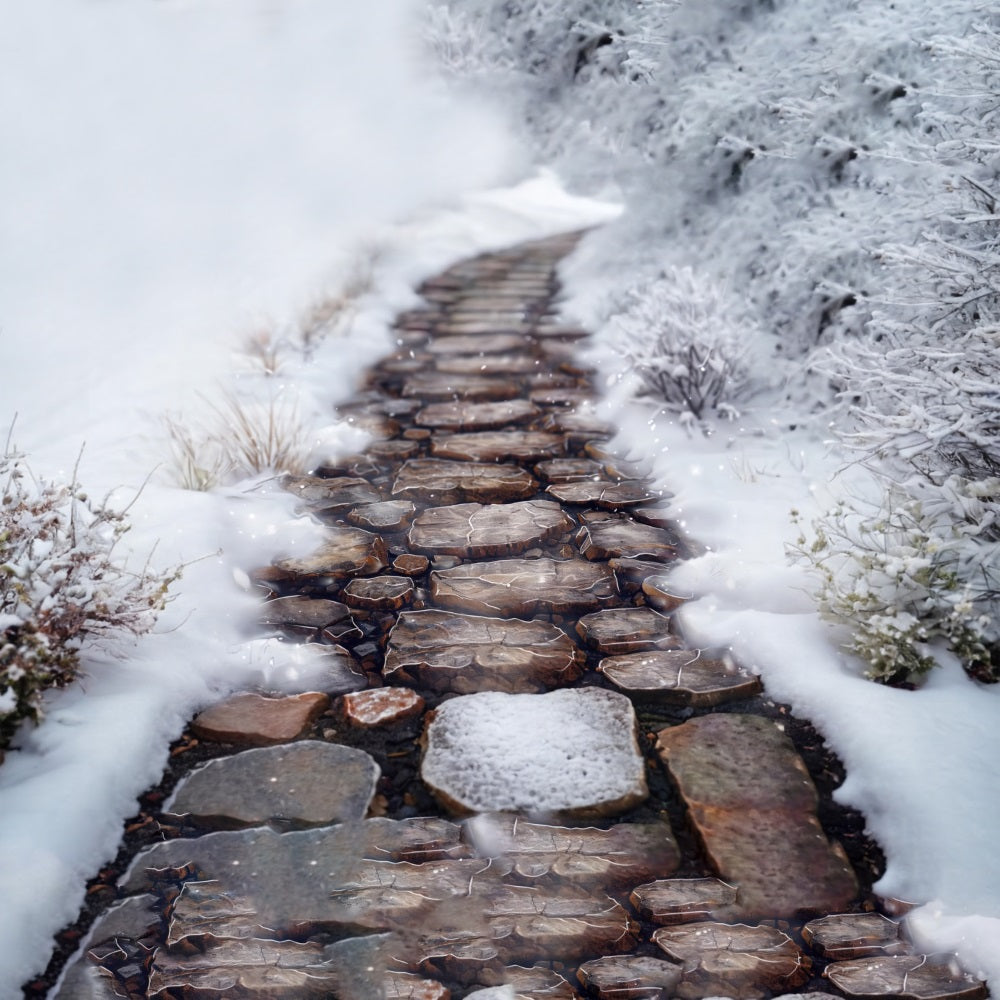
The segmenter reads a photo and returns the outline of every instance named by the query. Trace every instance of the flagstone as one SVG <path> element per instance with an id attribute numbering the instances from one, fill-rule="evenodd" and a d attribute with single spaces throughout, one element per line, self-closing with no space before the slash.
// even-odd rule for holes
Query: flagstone
<path id="1" fill-rule="evenodd" d="M 481 431 L 498 429 L 508 426 L 526 423 L 538 417 L 542 411 L 524 398 L 504 401 L 477 403 L 459 400 L 429 404 L 420 410 L 415 417 L 416 424 L 437 430 L 468 431 L 476 430 Z"/>
<path id="2" fill-rule="evenodd" d="M 433 457 L 473 462 L 499 462 L 505 460 L 528 462 L 559 456 L 565 452 L 565 441 L 563 436 L 536 431 L 506 430 L 455 433 L 433 437 L 429 446 Z"/>
<path id="3" fill-rule="evenodd" d="M 191 733 L 200 739 L 216 742 L 261 746 L 286 742 L 302 736 L 329 706 L 329 697 L 324 693 L 312 692 L 286 697 L 268 697 L 253 693 L 236 694 L 199 713 L 190 724 Z"/>
<path id="4" fill-rule="evenodd" d="M 517 465 L 509 464 L 451 461 L 438 458 L 410 460 L 403 465 L 393 486 L 393 494 L 398 497 L 444 504 L 464 502 L 496 503 L 528 499 L 536 493 L 539 484 L 529 473 Z"/>

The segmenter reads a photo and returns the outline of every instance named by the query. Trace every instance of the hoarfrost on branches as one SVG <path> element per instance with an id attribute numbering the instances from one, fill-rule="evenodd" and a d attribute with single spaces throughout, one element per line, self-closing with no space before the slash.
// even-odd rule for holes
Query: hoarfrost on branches
<path id="1" fill-rule="evenodd" d="M 33 478 L 22 455 L 8 445 L 0 457 L 0 719 L 0 756 L 23 720 L 40 721 L 45 690 L 66 685 L 80 673 L 80 653 L 88 644 L 101 643 L 111 647 L 125 634 L 138 635 L 150 630 L 168 598 L 168 587 L 178 576 L 177 570 L 160 576 L 147 566 L 137 573 L 129 569 L 115 547 L 128 528 L 127 513 L 87 497 L 75 475 L 69 483 L 44 482 Z"/>

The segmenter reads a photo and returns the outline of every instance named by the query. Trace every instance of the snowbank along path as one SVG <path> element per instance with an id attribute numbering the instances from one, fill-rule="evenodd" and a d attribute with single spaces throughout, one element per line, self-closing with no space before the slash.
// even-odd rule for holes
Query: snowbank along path
<path id="1" fill-rule="evenodd" d="M 48 974 L 25 988 L 28 996 L 101 1000 L 116 997 L 505 997 L 512 998 L 773 996 L 799 990 L 864 996 L 985 997 L 985 986 L 941 957 L 916 953 L 896 920 L 897 904 L 870 892 L 882 862 L 858 815 L 832 802 L 839 766 L 806 723 L 795 719 L 723 652 L 691 647 L 672 615 L 684 601 L 663 575 L 686 551 L 671 522 L 669 501 L 606 448 L 613 431 L 594 416 L 592 373 L 575 359 L 585 332 L 559 322 L 555 267 L 579 237 L 571 233 L 461 262 L 422 286 L 426 307 L 398 317 L 398 351 L 372 369 L 365 390 L 339 409 L 375 436 L 366 452 L 285 482 L 308 516 L 325 524 L 325 541 L 313 554 L 247 570 L 262 593 L 260 632 L 311 646 L 328 661 L 324 682 L 295 694 L 247 690 L 201 712 L 177 743 L 162 783 L 145 794 L 116 861 L 93 880 L 79 925 L 60 937 Z"/>

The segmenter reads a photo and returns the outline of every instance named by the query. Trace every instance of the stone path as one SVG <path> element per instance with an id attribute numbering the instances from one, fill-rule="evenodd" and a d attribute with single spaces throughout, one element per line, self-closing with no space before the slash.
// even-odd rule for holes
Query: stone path
<path id="1" fill-rule="evenodd" d="M 947 956 L 916 955 L 871 889 L 874 849 L 828 797 L 837 764 L 729 658 L 688 647 L 670 617 L 683 600 L 664 579 L 665 566 L 684 555 L 666 499 L 604 450 L 610 432 L 587 407 L 594 387 L 576 352 L 586 334 L 557 320 L 555 266 L 576 242 L 571 234 L 461 263 L 422 286 L 427 307 L 399 317 L 398 351 L 375 368 L 365 389 L 341 411 L 376 435 L 366 453 L 286 482 L 307 515 L 325 521 L 327 541 L 310 557 L 280 560 L 251 574 L 262 590 L 261 632 L 322 649 L 330 668 L 323 689 L 290 696 L 248 691 L 202 712 L 176 747 L 164 784 L 146 794 L 119 859 L 91 884 L 88 916 L 60 942 L 72 955 L 54 996 L 62 1000 L 126 998 L 478 998 L 772 997 L 795 992 L 870 997 L 983 998 L 984 985 L 948 966 Z"/>

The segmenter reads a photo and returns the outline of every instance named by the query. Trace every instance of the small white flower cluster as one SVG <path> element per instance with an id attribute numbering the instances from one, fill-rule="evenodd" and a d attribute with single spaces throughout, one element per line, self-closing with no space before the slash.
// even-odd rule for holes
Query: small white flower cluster
<path id="1" fill-rule="evenodd" d="M 0 456 L 0 755 L 23 720 L 40 720 L 42 694 L 47 688 L 65 686 L 78 674 L 80 649 L 88 642 L 113 639 L 125 633 L 136 635 L 149 631 L 166 601 L 168 587 L 177 577 L 177 571 L 159 576 L 146 567 L 137 574 L 127 569 L 114 548 L 128 528 L 126 513 L 89 499 L 76 480 L 59 484 L 35 480 L 24 463 L 24 456 L 8 447 Z"/>

